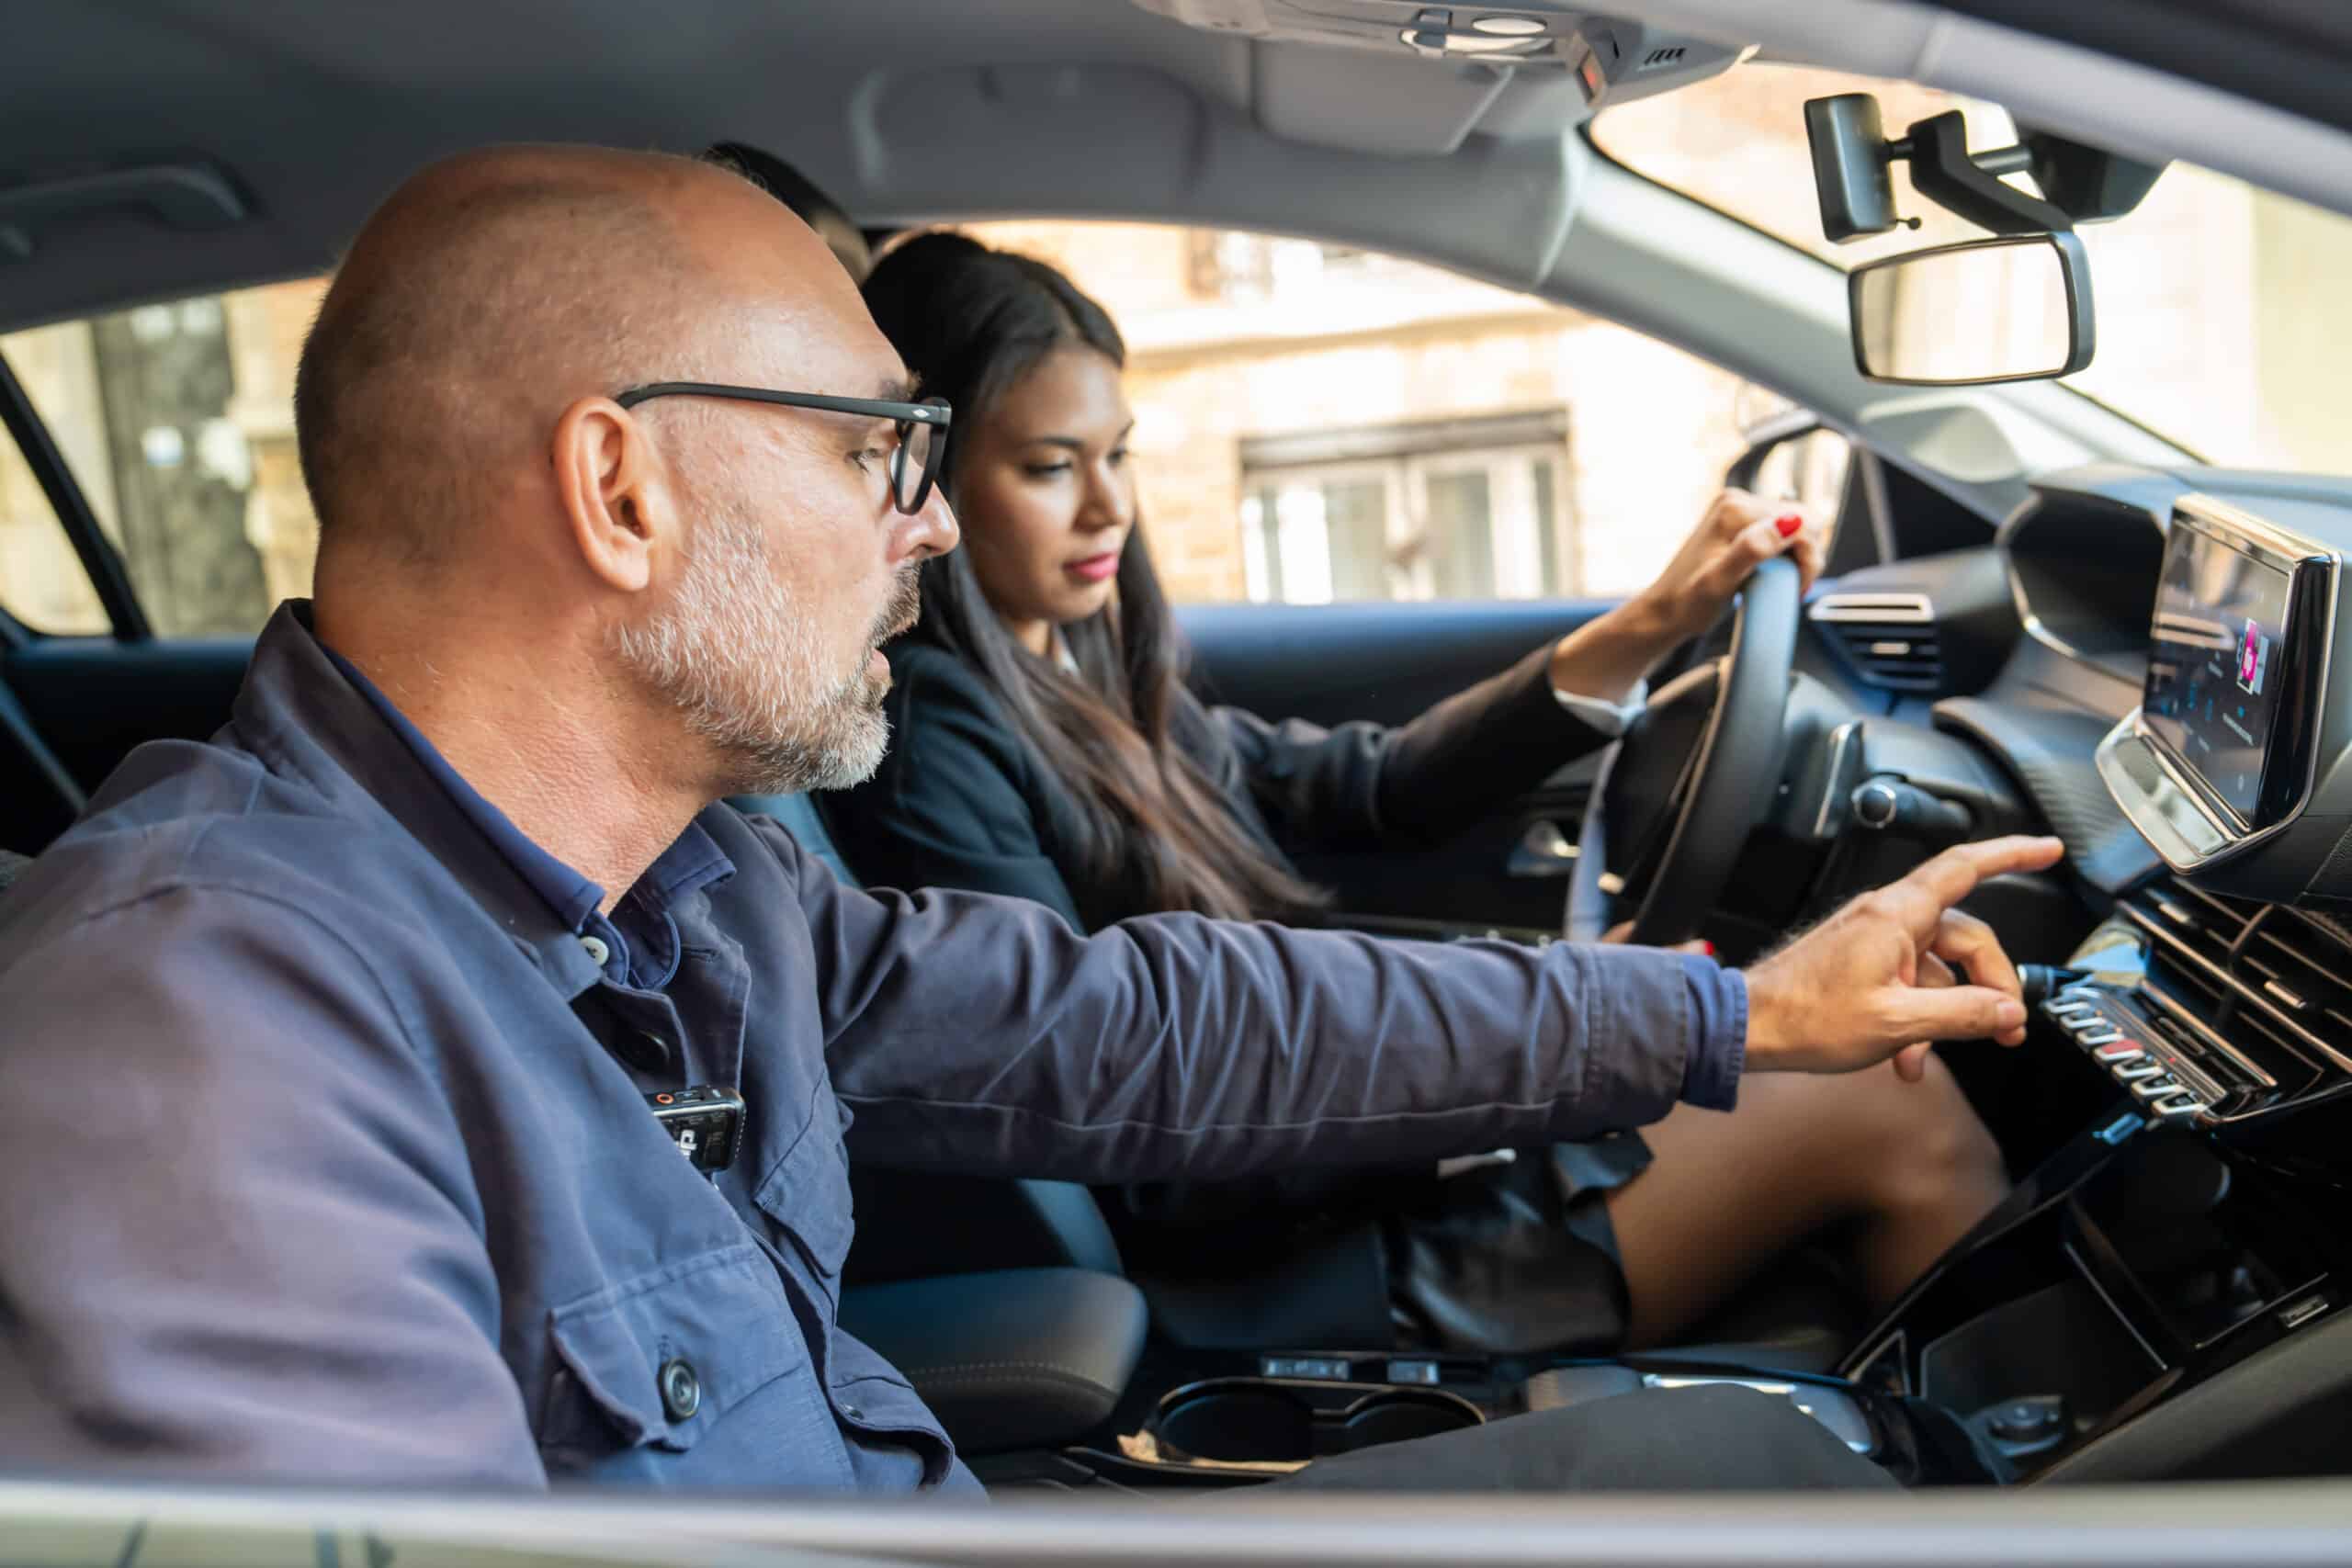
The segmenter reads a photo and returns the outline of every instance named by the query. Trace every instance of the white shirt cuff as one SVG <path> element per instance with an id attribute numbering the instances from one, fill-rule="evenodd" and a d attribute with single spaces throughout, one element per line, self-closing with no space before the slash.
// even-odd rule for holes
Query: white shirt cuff
<path id="1" fill-rule="evenodd" d="M 1645 680 L 1636 682 L 1623 703 L 1614 704 L 1553 686 L 1554 695 L 1564 709 L 1604 736 L 1611 738 L 1621 737 L 1645 710 L 1648 689 Z"/>

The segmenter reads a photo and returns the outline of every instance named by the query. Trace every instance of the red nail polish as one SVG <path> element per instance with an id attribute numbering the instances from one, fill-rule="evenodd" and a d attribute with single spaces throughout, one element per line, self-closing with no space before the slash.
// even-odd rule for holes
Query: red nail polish
<path id="1" fill-rule="evenodd" d="M 1803 518 L 1797 514 L 1784 514 L 1776 519 L 1775 525 L 1780 535 L 1783 537 L 1792 536 L 1803 527 Z"/>
<path id="2" fill-rule="evenodd" d="M 1713 942 L 1702 939 L 1702 946 L 1705 956 L 1713 957 L 1716 956 L 1716 949 Z"/>

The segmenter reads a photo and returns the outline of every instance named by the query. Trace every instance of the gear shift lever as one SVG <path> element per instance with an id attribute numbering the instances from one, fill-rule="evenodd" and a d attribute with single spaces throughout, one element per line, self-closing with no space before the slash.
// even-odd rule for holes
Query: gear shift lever
<path id="1" fill-rule="evenodd" d="M 2084 972 L 2064 966 L 2030 964 L 2017 965 L 2023 992 L 2022 1001 L 2030 1011 L 2067 986 L 2086 978 Z"/>

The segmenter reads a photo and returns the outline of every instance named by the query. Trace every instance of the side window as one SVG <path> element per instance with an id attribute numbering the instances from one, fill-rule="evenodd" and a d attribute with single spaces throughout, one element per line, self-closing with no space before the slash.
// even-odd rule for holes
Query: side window
<path id="1" fill-rule="evenodd" d="M 16 441 L 0 434 L 0 612 L 37 632 L 65 635 L 103 634 L 109 630 L 108 616 L 56 513 Z M 5 351 L 11 367 L 28 389 L 54 379 L 58 351 L 69 329 L 52 328 L 16 334 L 6 341 Z"/>
<path id="2" fill-rule="evenodd" d="M 1636 332 L 1522 295 L 1376 253 L 1241 232 L 1122 224 L 1019 222 L 971 226 L 985 243 L 1037 255 L 1062 267 L 1112 312 L 1131 347 L 1125 389 L 1138 417 L 1134 445 L 1143 517 L 1171 595 L 1181 600 L 1310 604 L 1365 600 L 1465 600 L 1621 595 L 1647 582 L 1670 557 L 1738 455 L 1759 400 L 1738 378 Z M 1766 474 L 1781 493 L 1836 497 L 1842 476 L 1796 453 Z"/>
<path id="3" fill-rule="evenodd" d="M 309 592 L 317 533 L 300 479 L 290 402 L 296 355 L 322 285 L 313 280 L 167 301 L 0 337 L 0 345 L 128 570 L 135 592 L 159 636 L 251 636 L 280 599 Z M 107 624 L 81 565 L 13 449 L 0 466 L 0 603 L 40 631 L 104 632 Z M 19 480 L 43 527 L 25 527 Z"/>

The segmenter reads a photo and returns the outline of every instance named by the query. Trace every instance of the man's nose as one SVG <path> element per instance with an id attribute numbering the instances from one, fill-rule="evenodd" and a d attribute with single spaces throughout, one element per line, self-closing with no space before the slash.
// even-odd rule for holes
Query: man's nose
<path id="1" fill-rule="evenodd" d="M 934 486 L 921 511 L 911 516 L 904 516 L 901 544 L 905 558 L 916 560 L 954 551 L 960 542 L 960 526 L 943 491 Z"/>

